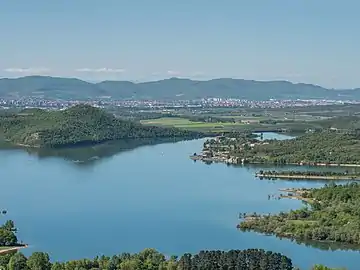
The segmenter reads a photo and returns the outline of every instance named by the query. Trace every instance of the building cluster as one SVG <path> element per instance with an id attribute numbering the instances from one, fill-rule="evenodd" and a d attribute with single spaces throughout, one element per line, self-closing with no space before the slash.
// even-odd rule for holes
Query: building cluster
<path id="1" fill-rule="evenodd" d="M 322 105 L 331 105 L 348 103 L 349 104 L 358 104 L 360 101 L 349 100 L 345 101 L 331 100 L 319 100 L 315 99 L 311 100 L 269 100 L 261 101 L 225 98 L 206 98 L 195 100 L 171 100 L 167 101 L 161 100 L 116 100 L 106 99 L 84 100 L 68 100 L 56 99 L 50 100 L 37 97 L 22 97 L 16 99 L 4 98 L 0 98 L 0 105 L 2 108 L 23 107 L 33 107 L 53 109 L 61 109 L 81 103 L 86 103 L 94 106 L 107 107 L 115 106 L 127 108 L 201 108 L 224 107 L 264 108 L 275 108 L 300 107 Z"/>

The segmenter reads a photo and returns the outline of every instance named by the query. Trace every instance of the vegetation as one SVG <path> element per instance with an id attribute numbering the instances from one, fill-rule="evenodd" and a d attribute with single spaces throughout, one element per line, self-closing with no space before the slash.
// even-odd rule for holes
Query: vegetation
<path id="1" fill-rule="evenodd" d="M 308 131 L 319 131 L 333 128 L 343 130 L 352 130 L 360 128 L 359 104 L 347 104 L 343 105 L 332 105 L 276 108 L 251 108 L 246 106 L 242 107 L 176 107 L 170 107 L 165 110 L 161 108 L 125 108 L 112 106 L 106 109 L 123 119 L 135 121 L 141 121 L 146 125 L 149 121 L 151 125 L 185 128 L 193 130 L 213 132 L 241 131 L 248 130 L 255 132 L 268 131 L 279 131 L 283 130 L 294 133 L 298 132 L 301 133 Z"/>
<path id="2" fill-rule="evenodd" d="M 302 190 L 297 194 L 299 199 L 304 198 L 308 199 L 310 207 L 306 207 L 286 213 L 282 212 L 277 215 L 266 215 L 250 219 L 246 219 L 238 225 L 240 229 L 247 230 L 252 230 L 263 233 L 272 234 L 282 237 L 287 237 L 302 240 L 331 241 L 359 245 L 360 243 L 360 184 L 354 183 L 343 185 L 337 185 L 333 183 L 317 189 Z"/>
<path id="3" fill-rule="evenodd" d="M 360 137 L 358 133 L 339 133 L 327 131 L 321 132 L 309 133 L 291 140 L 274 140 L 266 141 L 265 143 L 257 144 L 246 153 L 247 158 L 251 162 L 287 164 L 296 163 L 302 163 L 345 164 L 360 164 Z"/>
<path id="4" fill-rule="evenodd" d="M 38 109 L 24 111 L 18 114 L 0 117 L 0 129 L 3 133 L 6 139 L 16 144 L 34 147 L 55 147 L 97 143 L 111 140 L 122 139 L 151 138 L 167 138 L 171 137 L 192 138 L 199 138 L 205 134 L 172 128 L 165 128 L 149 126 L 145 126 L 132 122 L 119 119 L 111 115 L 100 109 L 85 105 L 78 105 L 63 111 L 45 111 Z"/>
<path id="5" fill-rule="evenodd" d="M 173 127 L 181 129 L 198 131 L 202 131 L 216 133 L 234 130 L 238 129 L 243 131 L 244 127 L 244 124 L 237 122 L 231 122 L 225 118 L 221 121 L 213 121 L 209 122 L 204 119 L 200 119 L 194 118 L 195 119 L 190 119 L 183 117 L 163 117 L 156 119 L 144 120 L 140 121 L 142 124 L 147 125 L 169 127 Z"/>
<path id="6" fill-rule="evenodd" d="M 143 269 L 154 270 L 181 270 L 202 269 L 206 270 L 229 269 L 240 269 L 245 270 L 249 269 L 266 270 L 289 270 L 293 269 L 292 263 L 290 259 L 280 254 L 257 249 L 241 250 L 232 250 L 227 252 L 221 251 L 201 251 L 197 255 L 185 254 L 180 258 L 173 256 L 167 259 L 164 255 L 153 249 L 146 249 L 137 254 L 122 253 L 124 254 L 109 257 L 105 256 L 97 257 L 93 260 L 85 259 L 61 263 L 57 262 L 51 263 L 48 253 L 34 252 L 28 259 L 21 253 L 14 253 L 10 255 L 0 256 L 0 269 L 17 270 L 54 270 L 103 269 L 114 270 L 118 269 L 127 270 L 139 270 Z"/>
<path id="7" fill-rule="evenodd" d="M 237 160 L 244 160 L 249 163 L 280 164 L 340 165 L 360 165 L 360 135 L 357 131 L 341 132 L 323 131 L 321 132 L 308 133 L 294 139 L 284 140 L 267 140 L 261 141 L 257 139 L 244 137 L 240 138 L 220 138 L 206 141 L 204 145 L 204 151 L 206 155 L 211 157 L 218 156 L 227 156 L 232 159 Z"/>
<path id="8" fill-rule="evenodd" d="M 339 269 L 341 268 L 331 268 L 321 265 L 316 265 L 311 269 L 314 270 L 344 270 L 343 268 Z"/>
<path id="9" fill-rule="evenodd" d="M 16 228 L 13 221 L 9 220 L 8 219 L 0 228 L 0 247 L 9 247 L 17 245 L 17 240 L 18 242 L 15 232 L 16 234 Z"/>

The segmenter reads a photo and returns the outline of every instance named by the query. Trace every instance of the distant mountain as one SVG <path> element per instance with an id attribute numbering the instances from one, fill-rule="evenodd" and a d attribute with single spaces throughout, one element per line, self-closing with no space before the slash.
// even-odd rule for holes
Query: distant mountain
<path id="1" fill-rule="evenodd" d="M 345 89 L 341 90 L 327 89 L 316 85 L 300 83 L 293 83 L 286 81 L 260 81 L 226 78 L 214 79 L 206 81 L 198 81 L 187 79 L 173 78 L 149 82 L 135 83 L 127 81 L 105 81 L 98 83 L 92 83 L 74 78 L 65 78 L 41 76 L 29 76 L 13 79 L 0 79 L 0 97 L 23 97 L 34 96 L 52 99 L 58 98 L 63 99 L 85 99 L 102 97 L 106 97 L 114 99 L 151 99 L 168 100 L 193 99 L 217 97 L 222 98 L 236 98 L 252 100 L 285 99 L 335 99 L 339 100 L 350 99 L 360 99 L 360 88 L 354 89 Z"/>

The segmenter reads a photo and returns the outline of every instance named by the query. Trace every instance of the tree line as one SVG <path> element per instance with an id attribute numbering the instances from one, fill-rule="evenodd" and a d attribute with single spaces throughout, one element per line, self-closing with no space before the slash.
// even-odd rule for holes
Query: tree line
<path id="1" fill-rule="evenodd" d="M 9 270 L 63 270 L 98 269 L 115 270 L 119 269 L 124 270 L 188 270 L 197 269 L 212 270 L 223 269 L 264 270 L 293 270 L 292 260 L 279 253 L 275 253 L 258 249 L 219 251 L 201 251 L 197 254 L 193 255 L 186 253 L 179 258 L 173 255 L 169 258 L 154 249 L 146 249 L 141 252 L 134 254 L 125 253 L 110 257 L 106 256 L 102 256 L 91 259 L 74 260 L 65 262 L 56 262 L 52 263 L 48 254 L 41 252 L 35 252 L 27 258 L 21 252 L 0 256 L 0 267 Z"/>
<path id="2" fill-rule="evenodd" d="M 168 258 L 164 255 L 154 249 L 146 249 L 138 253 L 132 254 L 128 253 L 124 253 L 110 257 L 108 256 L 98 256 L 93 259 L 88 259 L 74 260 L 63 262 L 51 262 L 49 255 L 43 252 L 34 252 L 28 258 L 19 252 L 8 253 L 4 255 L 0 255 L 0 269 L 9 270 L 92 270 L 98 269 L 103 270 L 202 270 L 299 270 L 299 268 L 293 266 L 291 259 L 279 253 L 274 253 L 270 251 L 265 251 L 261 249 L 236 250 L 224 251 L 201 251 L 194 255 L 186 253 L 180 257 L 172 256 Z M 337 270 L 321 265 L 316 265 L 310 270 Z"/>
<path id="3" fill-rule="evenodd" d="M 327 171 L 296 171 L 292 170 L 286 171 L 277 171 L 273 170 L 265 171 L 261 170 L 256 174 L 263 175 L 267 175 L 271 176 L 282 175 L 297 176 L 295 175 L 308 176 L 328 176 L 335 177 L 348 176 L 346 177 L 355 176 L 359 176 L 360 174 L 358 173 L 350 173 L 347 171 L 343 172 Z"/>

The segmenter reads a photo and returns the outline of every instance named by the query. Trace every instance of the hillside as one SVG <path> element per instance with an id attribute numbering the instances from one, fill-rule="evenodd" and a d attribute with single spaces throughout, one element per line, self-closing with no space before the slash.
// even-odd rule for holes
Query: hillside
<path id="1" fill-rule="evenodd" d="M 118 119 L 102 110 L 86 105 L 78 105 L 63 111 L 47 111 L 36 109 L 23 111 L 18 114 L 0 116 L 0 129 L 6 139 L 15 144 L 33 147 L 56 147 L 97 143 L 111 140 L 124 139 L 151 138 L 170 138 L 174 137 L 189 138 L 198 138 L 204 135 L 200 133 L 187 131 L 171 128 L 166 128 L 146 126 L 128 121 Z"/>
<path id="2" fill-rule="evenodd" d="M 255 145 L 248 153 L 252 162 L 286 164 L 312 163 L 333 164 L 360 164 L 360 142 L 358 133 L 350 134 L 338 133 L 325 131 L 321 132 L 309 133 L 291 140 L 286 140 L 282 141 L 278 140 L 271 141 L 267 144 L 263 144 Z"/>
<path id="3" fill-rule="evenodd" d="M 14 79 L 0 79 L 0 97 L 17 98 L 22 97 L 33 96 L 51 99 L 85 99 L 101 97 L 110 97 L 113 99 L 156 99 L 163 100 L 194 99 L 214 97 L 227 98 L 238 98 L 252 100 L 285 99 L 308 99 L 312 98 L 325 99 L 360 99 L 360 88 L 356 89 L 340 90 L 327 89 L 316 85 L 300 83 L 296 84 L 286 81 L 258 81 L 238 79 L 223 78 L 204 81 L 174 78 L 156 81 L 139 83 L 135 83 L 127 81 L 106 81 L 98 83 L 91 83 L 73 78 L 65 78 L 41 76 L 30 76 Z"/>

